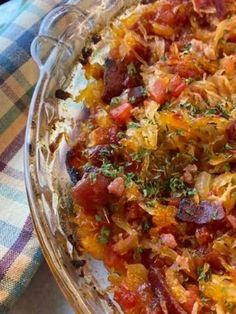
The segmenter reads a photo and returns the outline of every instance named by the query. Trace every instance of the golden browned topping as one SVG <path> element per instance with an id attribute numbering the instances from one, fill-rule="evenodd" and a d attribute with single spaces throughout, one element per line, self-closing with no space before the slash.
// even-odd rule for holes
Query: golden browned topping
<path id="1" fill-rule="evenodd" d="M 78 249 L 89 253 L 97 259 L 101 259 L 110 271 L 109 280 L 114 290 L 114 297 L 125 313 L 161 314 L 166 313 L 236 313 L 236 99 L 236 2 L 232 0 L 163 0 L 159 1 L 144 1 L 113 22 L 106 41 L 110 49 L 102 65 L 94 61 L 87 55 L 83 67 L 88 83 L 75 100 L 83 101 L 90 110 L 90 117 L 81 127 L 81 133 L 76 144 L 67 155 L 67 167 L 73 183 L 72 194 L 75 206 L 75 217 L 71 218 L 75 226 L 77 234 L 76 244 Z"/>

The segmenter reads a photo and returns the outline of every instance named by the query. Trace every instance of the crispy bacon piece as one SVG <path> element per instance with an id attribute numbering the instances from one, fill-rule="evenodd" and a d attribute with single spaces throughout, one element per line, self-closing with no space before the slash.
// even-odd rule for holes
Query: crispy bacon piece
<path id="1" fill-rule="evenodd" d="M 91 178 L 90 174 L 86 173 L 80 181 L 78 181 L 74 188 L 72 190 L 72 196 L 75 202 L 76 203 L 84 207 L 84 209 L 92 212 L 94 208 L 98 207 L 99 206 L 104 206 L 108 201 L 109 197 L 108 186 L 110 182 L 110 180 L 106 177 L 101 174 L 96 172 L 97 171 L 93 171 L 95 175 Z"/>
<path id="2" fill-rule="evenodd" d="M 202 13 L 209 14 L 214 14 L 216 13 L 218 17 L 224 17 L 226 13 L 225 2 L 224 0 L 192 0 L 193 6 L 195 11 L 200 14 Z"/>
<path id="3" fill-rule="evenodd" d="M 191 199 L 185 198 L 181 200 L 179 207 L 177 211 L 177 218 L 180 220 L 185 222 L 189 222 L 199 224 L 205 224 L 214 221 L 220 220 L 224 218 L 225 217 L 225 213 L 223 207 L 218 203 L 212 203 L 208 201 L 202 201 L 198 204 L 194 203 Z"/>
<path id="4" fill-rule="evenodd" d="M 164 277 L 162 273 L 157 267 L 153 266 L 151 266 L 151 267 L 148 274 L 148 278 L 150 282 L 151 286 L 152 289 L 157 298 L 160 302 L 160 305 L 164 305 L 169 313 L 174 314 L 188 314 L 174 298 L 171 294 L 168 287 Z"/>
<path id="5" fill-rule="evenodd" d="M 112 59 L 106 59 L 104 66 L 104 74 L 103 78 L 104 84 L 104 88 L 102 98 L 104 102 L 109 103 L 112 98 L 115 97 L 119 96 L 122 92 L 124 88 L 124 82 L 126 78 L 127 68 L 126 64 L 123 62 Z"/>
<path id="6" fill-rule="evenodd" d="M 58 99 L 65 100 L 71 97 L 71 94 L 67 92 L 60 89 L 59 89 L 55 91 L 55 97 Z"/>

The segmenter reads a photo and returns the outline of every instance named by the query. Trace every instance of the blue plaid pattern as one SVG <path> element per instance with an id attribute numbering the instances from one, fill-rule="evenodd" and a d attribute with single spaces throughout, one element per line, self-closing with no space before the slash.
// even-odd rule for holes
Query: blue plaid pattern
<path id="1" fill-rule="evenodd" d="M 42 17 L 61 2 L 54 0 L 35 0 L 33 1 L 14 0 L 0 7 L 0 17 L 4 14 L 3 9 L 8 10 L 7 12 L 11 12 L 10 5 L 15 9 L 17 4 L 21 3 L 22 5 L 18 7 L 18 12 L 12 8 L 14 19 L 10 24 L 2 25 L 0 21 L 0 205 L 0 313 L 5 313 L 22 293 L 36 271 L 42 259 L 42 255 L 39 246 L 33 227 L 30 215 L 24 186 L 23 163 L 23 150 L 25 127 L 29 105 L 38 74 L 37 68 L 30 55 L 30 46 L 33 39 L 37 34 Z"/>

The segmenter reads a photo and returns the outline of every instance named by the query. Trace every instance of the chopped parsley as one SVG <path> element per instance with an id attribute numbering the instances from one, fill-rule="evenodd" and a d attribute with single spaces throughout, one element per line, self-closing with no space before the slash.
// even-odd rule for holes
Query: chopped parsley
<path id="1" fill-rule="evenodd" d="M 115 168 L 113 164 L 104 162 L 103 163 L 100 169 L 102 174 L 105 176 L 113 178 L 117 177 L 123 170 L 123 167 Z"/>
<path id="2" fill-rule="evenodd" d="M 214 108 L 209 108 L 211 109 L 207 109 L 205 112 L 206 115 L 216 115 L 217 114 L 217 110 Z"/>
<path id="3" fill-rule="evenodd" d="M 228 143 L 227 142 L 224 146 L 224 148 L 227 150 L 231 150 L 235 148 Z"/>
<path id="4" fill-rule="evenodd" d="M 111 152 L 111 150 L 107 147 L 102 147 L 99 152 L 100 157 L 105 158 L 109 156 L 110 156 Z"/>
<path id="5" fill-rule="evenodd" d="M 141 125 L 137 122 L 129 122 L 128 124 L 128 128 L 139 128 L 140 126 Z"/>
<path id="6" fill-rule="evenodd" d="M 185 82 L 188 86 L 189 85 L 195 81 L 195 79 L 191 77 L 187 78 L 186 77 Z"/>
<path id="7" fill-rule="evenodd" d="M 145 218 L 142 223 L 142 230 L 144 231 L 148 231 L 149 230 L 151 226 L 150 223 L 147 218 Z"/>
<path id="8" fill-rule="evenodd" d="M 95 217 L 95 218 L 97 222 L 101 222 L 103 219 L 104 218 L 100 215 L 96 214 Z"/>
<path id="9" fill-rule="evenodd" d="M 160 58 L 160 61 L 166 61 L 167 59 L 168 58 L 164 55 L 163 54 Z"/>
<path id="10" fill-rule="evenodd" d="M 185 196 L 191 197 L 197 194 L 197 192 L 195 188 L 187 188 L 185 191 Z"/>
<path id="11" fill-rule="evenodd" d="M 117 133 L 117 138 L 120 139 L 124 138 L 126 134 L 127 133 L 121 131 Z"/>
<path id="12" fill-rule="evenodd" d="M 142 151 L 135 153 L 131 154 L 132 159 L 137 161 L 141 161 L 144 157 L 148 155 L 150 153 L 146 150 L 142 150 Z"/>
<path id="13" fill-rule="evenodd" d="M 228 120 L 230 117 L 229 113 L 226 111 L 225 110 L 222 104 L 220 103 L 219 102 L 216 106 L 216 107 L 218 110 L 218 111 L 222 117 L 223 117 Z"/>
<path id="14" fill-rule="evenodd" d="M 153 183 L 148 183 L 150 184 L 147 184 L 143 190 L 143 193 L 144 197 L 151 197 L 155 196 L 155 195 L 157 191 L 157 189 L 151 184 Z"/>
<path id="15" fill-rule="evenodd" d="M 182 196 L 183 192 L 185 188 L 185 184 L 184 183 L 180 178 L 174 177 L 169 180 L 169 187 L 170 189 L 176 197 Z"/>
<path id="16" fill-rule="evenodd" d="M 181 103 L 180 106 L 182 108 L 188 110 L 189 113 L 193 116 L 202 112 L 201 111 L 198 107 L 196 107 L 189 102 L 184 102 L 186 103 Z"/>
<path id="17" fill-rule="evenodd" d="M 209 298 L 206 297 L 202 292 L 203 291 L 199 291 L 199 295 L 200 299 L 203 304 L 209 304 Z"/>
<path id="18" fill-rule="evenodd" d="M 141 247 L 138 247 L 134 249 L 133 258 L 135 260 L 139 258 L 140 258 L 140 256 L 144 251 L 145 250 Z"/>
<path id="19" fill-rule="evenodd" d="M 147 207 L 152 208 L 155 206 L 156 202 L 155 200 L 147 200 L 146 203 Z"/>
<path id="20" fill-rule="evenodd" d="M 106 226 L 102 226 L 101 231 L 100 229 L 100 233 L 98 237 L 99 242 L 103 244 L 107 244 L 109 241 L 110 236 L 111 232 L 111 230 Z"/>
<path id="21" fill-rule="evenodd" d="M 132 96 L 128 98 L 128 101 L 132 104 L 134 104 L 136 100 L 137 99 L 133 96 Z"/>
<path id="22" fill-rule="evenodd" d="M 110 102 L 111 107 L 112 106 L 115 106 L 119 104 L 120 102 L 120 98 L 118 97 L 113 97 Z"/>
<path id="23" fill-rule="evenodd" d="M 185 196 L 190 197 L 195 195 L 196 193 L 196 189 L 194 188 L 190 188 L 186 186 L 182 179 L 181 179 L 177 177 L 174 177 L 169 180 L 168 186 L 170 189 L 172 193 L 173 197 L 178 197 Z"/>
<path id="24" fill-rule="evenodd" d="M 95 175 L 97 175 L 96 172 L 90 172 L 89 174 L 89 178 L 92 183 L 95 183 L 96 181 L 97 176 Z"/>
<path id="25" fill-rule="evenodd" d="M 205 263 L 202 267 L 198 267 L 197 271 L 198 275 L 198 281 L 205 281 L 210 279 L 211 277 L 211 272 L 209 264 Z"/>
<path id="26" fill-rule="evenodd" d="M 94 126 L 92 122 L 89 122 L 87 125 L 88 128 L 90 129 L 94 128 Z"/>
<path id="27" fill-rule="evenodd" d="M 192 49 L 192 43 L 189 43 L 181 50 L 184 54 L 188 54 Z"/>
<path id="28" fill-rule="evenodd" d="M 142 86 L 141 89 L 141 93 L 142 97 L 146 97 L 148 95 L 148 91 L 147 88 Z"/>
<path id="29" fill-rule="evenodd" d="M 160 108 L 163 110 L 168 110 L 170 107 L 171 103 L 169 102 L 165 102 L 163 106 Z"/>
<path id="30" fill-rule="evenodd" d="M 235 313 L 233 311 L 235 310 L 236 306 L 236 304 L 233 303 L 226 300 L 224 301 L 224 305 L 229 312 L 230 310 L 230 313 Z"/>
<path id="31" fill-rule="evenodd" d="M 127 173 L 125 177 L 126 183 L 128 185 L 132 182 L 133 182 L 136 176 L 134 173 L 130 172 L 128 173 Z"/>
<path id="32" fill-rule="evenodd" d="M 230 172 L 231 171 L 231 167 L 229 163 L 227 165 L 226 163 L 223 167 L 223 170 L 226 172 Z"/>
<path id="33" fill-rule="evenodd" d="M 135 63 L 131 63 L 127 66 L 128 74 L 128 75 L 133 76 L 135 76 L 137 74 L 137 70 L 134 64 Z"/>

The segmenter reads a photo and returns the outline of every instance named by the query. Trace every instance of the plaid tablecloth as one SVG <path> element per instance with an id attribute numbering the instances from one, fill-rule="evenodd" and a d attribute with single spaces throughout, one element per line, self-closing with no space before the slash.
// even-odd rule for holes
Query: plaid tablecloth
<path id="1" fill-rule="evenodd" d="M 35 0 L 23 1 L 15 0 L 15 2 L 22 3 L 14 13 L 14 19 L 10 22 L 5 19 L 5 24 L 0 23 L 0 172 L 0 291 L 0 313 L 5 313 L 22 293 L 37 269 L 42 259 L 40 248 L 33 228 L 26 197 L 23 173 L 23 148 L 25 128 L 28 110 L 31 98 L 38 74 L 36 66 L 30 56 L 30 45 L 38 30 L 41 19 L 44 15 L 60 2 L 55 0 Z M 5 11 L 0 7 L 1 22 L 3 14 L 10 14 L 11 10 Z"/>

